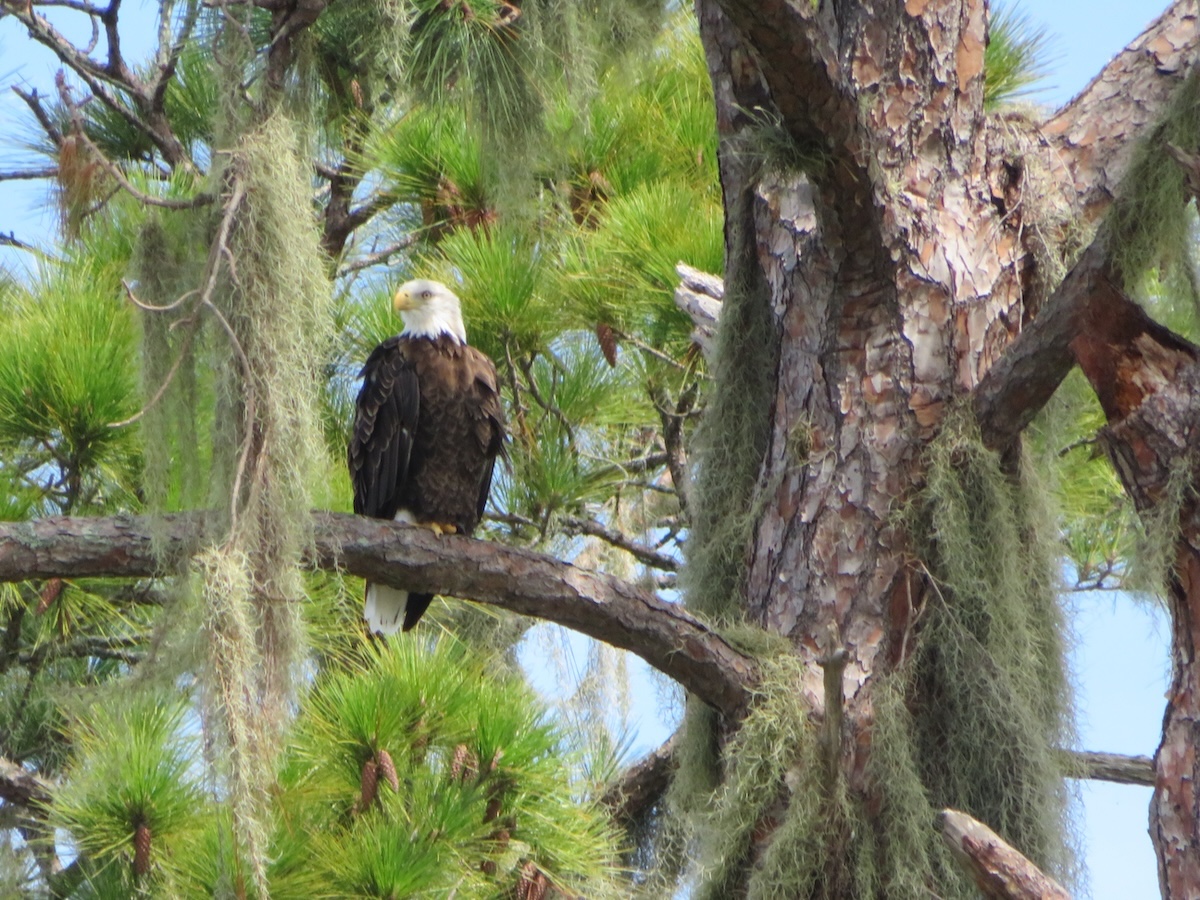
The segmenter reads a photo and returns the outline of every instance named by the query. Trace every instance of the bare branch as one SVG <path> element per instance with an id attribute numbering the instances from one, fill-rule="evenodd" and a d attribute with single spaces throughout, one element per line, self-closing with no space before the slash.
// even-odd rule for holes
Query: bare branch
<path id="1" fill-rule="evenodd" d="M 87 85 L 92 94 L 150 140 L 157 148 L 170 166 L 192 167 L 186 151 L 173 132 L 160 106 L 156 108 L 153 96 L 120 55 L 118 38 L 114 38 L 120 5 L 115 1 L 98 14 L 109 37 L 109 56 L 107 62 L 101 63 L 74 45 L 45 18 L 36 12 L 33 4 L 17 0 L 0 0 L 0 9 L 25 25 L 33 39 L 47 47 Z M 110 85 L 128 94 L 145 118 L 125 103 L 105 85 Z M 40 115 L 39 122 L 47 129 L 47 124 Z"/>
<path id="2" fill-rule="evenodd" d="M 983 896 L 992 900 L 1071 900 L 1066 890 L 985 825 L 966 814 L 947 808 L 938 815 L 939 825 L 944 839 L 956 859 L 970 875 Z"/>
<path id="3" fill-rule="evenodd" d="M 36 90 L 24 91 L 18 86 L 13 86 L 12 90 L 25 102 L 55 147 L 61 146 L 62 140 L 62 135 L 60 130 L 41 102 L 41 98 Z"/>
<path id="4" fill-rule="evenodd" d="M 1107 247 L 1107 229 L 1102 228 L 1081 258 L 1056 289 L 1040 313 L 989 370 L 974 391 L 973 402 L 984 443 L 992 449 L 1002 450 L 1008 447 L 1048 401 L 1076 362 L 1069 346 L 1078 331 L 1079 318 L 1095 296 L 1115 291 Z"/>
<path id="5" fill-rule="evenodd" d="M 214 198 L 209 194 L 202 192 L 187 200 L 157 197 L 143 192 L 130 183 L 118 166 L 107 158 L 96 144 L 88 137 L 78 107 L 71 98 L 64 82 L 60 78 L 59 87 L 62 103 L 69 110 L 75 125 L 75 136 L 81 140 L 108 174 L 128 193 L 141 203 L 146 205 L 169 209 L 191 209 L 210 204 Z"/>
<path id="6" fill-rule="evenodd" d="M 1153 760 L 1146 756 L 1130 756 L 1090 751 L 1063 751 L 1065 774 L 1069 777 L 1077 779 L 1100 780 L 1123 784 L 1153 787 L 1155 783 Z"/>
<path id="7" fill-rule="evenodd" d="M 36 655 L 39 660 L 63 657 L 70 658 L 85 658 L 112 659 L 132 665 L 139 663 L 144 658 L 144 654 L 136 651 L 147 644 L 147 638 L 134 636 L 116 637 L 89 636 L 80 638 L 64 643 L 50 645 L 44 649 L 40 648 L 20 655 L 20 662 L 24 665 L 30 664 Z"/>
<path id="8" fill-rule="evenodd" d="M 1087 219 L 1094 221 L 1107 209 L 1126 170 L 1138 137 L 1161 116 L 1166 101 L 1189 73 L 1197 54 L 1197 10 L 1194 2 L 1175 2 L 1099 72 L 1086 88 L 1044 125 L 1042 130 L 1058 150 L 1072 180 L 1079 203 Z"/>
<path id="9" fill-rule="evenodd" d="M 11 232 L 7 235 L 0 233 L 0 246 L 8 246 L 31 253 L 43 259 L 54 259 L 55 257 L 34 245 L 30 244 L 15 237 L 15 235 Z"/>
<path id="10" fill-rule="evenodd" d="M 389 245 L 381 250 L 375 251 L 346 263 L 338 269 L 337 276 L 341 277 L 375 265 L 388 263 L 392 256 L 412 246 L 416 241 L 415 236 L 411 235 L 403 239 Z"/>
<path id="11" fill-rule="evenodd" d="M 542 554 L 454 535 L 445 536 L 383 520 L 321 512 L 314 515 L 313 564 L 324 569 L 336 569 L 383 584 L 462 597 L 555 622 L 634 653 L 728 716 L 740 716 L 758 672 L 754 660 L 732 647 L 724 638 L 678 605 L 667 603 L 641 588 L 605 574 L 589 572 Z M 160 559 L 171 566 L 182 565 L 206 539 L 204 514 L 183 513 L 159 517 L 49 518 L 28 522 L 0 524 L 0 580 L 17 581 L 31 578 L 101 576 L 140 577 L 161 574 Z"/>
<path id="12" fill-rule="evenodd" d="M 679 561 L 658 552 L 652 547 L 634 540 L 621 532 L 608 528 L 596 521 L 574 516 L 565 516 L 560 520 L 568 534 L 582 534 L 597 538 L 629 553 L 647 566 L 665 571 L 674 572 L 679 569 Z"/>
<path id="13" fill-rule="evenodd" d="M 55 166 L 36 169 L 29 169 L 6 171 L 0 171 L 0 181 L 25 180 L 32 180 L 57 177 L 58 172 L 58 168 Z"/>

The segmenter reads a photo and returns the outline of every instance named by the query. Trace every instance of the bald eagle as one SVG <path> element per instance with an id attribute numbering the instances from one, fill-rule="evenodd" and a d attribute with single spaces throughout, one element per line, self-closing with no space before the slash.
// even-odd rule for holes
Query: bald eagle
<path id="1" fill-rule="evenodd" d="M 399 287 L 392 304 L 405 323 L 402 332 L 382 342 L 372 351 L 359 375 L 364 379 L 357 400 L 348 458 L 356 514 L 423 525 L 439 533 L 471 534 L 482 516 L 489 493 L 496 457 L 504 452 L 505 429 L 495 367 L 486 355 L 467 344 L 459 299 L 444 284 L 427 280 L 412 280 Z M 434 597 L 367 583 L 364 616 L 372 630 L 385 634 L 413 628 Z"/>

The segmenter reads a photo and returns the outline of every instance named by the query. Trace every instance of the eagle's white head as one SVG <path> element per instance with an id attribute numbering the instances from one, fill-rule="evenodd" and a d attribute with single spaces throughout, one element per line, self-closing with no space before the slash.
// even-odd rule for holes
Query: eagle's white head
<path id="1" fill-rule="evenodd" d="M 402 284 L 394 295 L 393 307 L 401 316 L 405 325 L 402 334 L 414 337 L 427 337 L 434 338 L 444 334 L 454 337 L 462 344 L 467 343 L 459 298 L 440 282 L 423 279 L 415 279 Z"/>

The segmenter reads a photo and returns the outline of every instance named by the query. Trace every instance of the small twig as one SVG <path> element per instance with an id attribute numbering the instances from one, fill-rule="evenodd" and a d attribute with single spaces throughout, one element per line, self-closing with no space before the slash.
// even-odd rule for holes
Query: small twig
<path id="1" fill-rule="evenodd" d="M 532 371 L 532 360 L 522 359 L 520 365 L 525 377 L 526 390 L 536 403 L 546 412 L 550 414 L 560 422 L 565 430 L 569 441 L 572 446 L 576 444 L 573 425 L 559 407 L 542 396 L 536 384 L 536 380 Z"/>
<path id="2" fill-rule="evenodd" d="M 56 124 L 43 105 L 36 89 L 29 91 L 24 91 L 18 86 L 13 86 L 12 91 L 25 102 L 55 147 L 60 147 L 62 140 L 62 135 Z"/>
<path id="3" fill-rule="evenodd" d="M 231 534 L 235 529 L 237 518 L 237 506 L 242 482 L 253 441 L 253 426 L 256 416 L 256 393 L 252 379 L 253 371 L 236 333 L 226 318 L 211 300 L 202 297 L 202 302 L 217 319 L 229 338 L 236 355 L 245 380 L 246 400 L 244 418 L 246 428 L 231 490 Z"/>
<path id="4" fill-rule="evenodd" d="M 373 252 L 346 263 L 336 273 L 337 277 L 341 277 L 381 263 L 385 263 L 394 255 L 412 246 L 416 241 L 415 235 L 410 235 L 404 239 L 396 242 L 381 250 Z"/>
<path id="5" fill-rule="evenodd" d="M 689 365 L 680 362 L 669 355 L 655 348 L 628 334 L 614 329 L 614 333 L 620 341 L 631 345 L 645 353 L 681 370 L 689 370 Z"/>
<path id="6" fill-rule="evenodd" d="M 593 520 L 571 516 L 564 516 L 561 520 L 567 534 L 582 534 L 597 538 L 627 552 L 649 567 L 675 573 L 679 567 L 679 561 L 673 558 L 657 552 L 654 548 L 637 541 L 622 533 Z"/>
<path id="7" fill-rule="evenodd" d="M 1075 441 L 1065 446 L 1058 451 L 1057 455 L 1060 459 L 1065 457 L 1074 450 L 1084 447 L 1092 446 L 1096 445 L 1097 441 L 1096 437 L 1086 437 Z"/>
<path id="8" fill-rule="evenodd" d="M 43 259 L 50 260 L 54 260 L 58 258 L 33 245 L 16 238 L 14 233 L 10 232 L 8 235 L 0 234 L 0 246 L 8 246 L 31 253 Z"/>
<path id="9" fill-rule="evenodd" d="M 122 285 L 126 292 L 127 298 L 138 308 L 148 312 L 168 312 L 177 308 L 190 298 L 198 294 L 199 289 L 193 289 L 186 292 L 177 299 L 169 304 L 159 306 L 143 302 L 137 298 L 127 280 L 122 279 Z"/>
<path id="10" fill-rule="evenodd" d="M 146 205 L 175 210 L 192 209 L 214 202 L 212 195 L 202 192 L 188 200 L 180 200 L 158 197 L 145 193 L 134 186 L 124 175 L 119 167 L 108 159 L 86 133 L 86 129 L 79 114 L 79 105 L 72 100 L 65 80 L 60 78 L 58 82 L 59 95 L 64 106 L 70 113 L 74 127 L 74 137 L 78 138 L 89 150 L 100 165 L 124 190 L 141 203 Z"/>
<path id="11" fill-rule="evenodd" d="M 581 452 L 580 457 L 610 464 L 605 468 L 598 470 L 595 474 L 595 479 L 605 479 L 614 474 L 625 476 L 644 473 L 658 469 L 669 461 L 667 453 L 655 453 L 623 462 L 613 462 L 605 458 Z"/>

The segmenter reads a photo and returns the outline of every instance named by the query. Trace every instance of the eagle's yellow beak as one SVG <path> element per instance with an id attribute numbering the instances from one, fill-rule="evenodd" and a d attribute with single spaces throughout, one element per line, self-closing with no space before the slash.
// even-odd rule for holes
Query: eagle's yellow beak
<path id="1" fill-rule="evenodd" d="M 394 296 L 393 303 L 394 310 L 398 313 L 416 308 L 416 301 L 411 292 L 407 289 L 401 287 Z"/>

